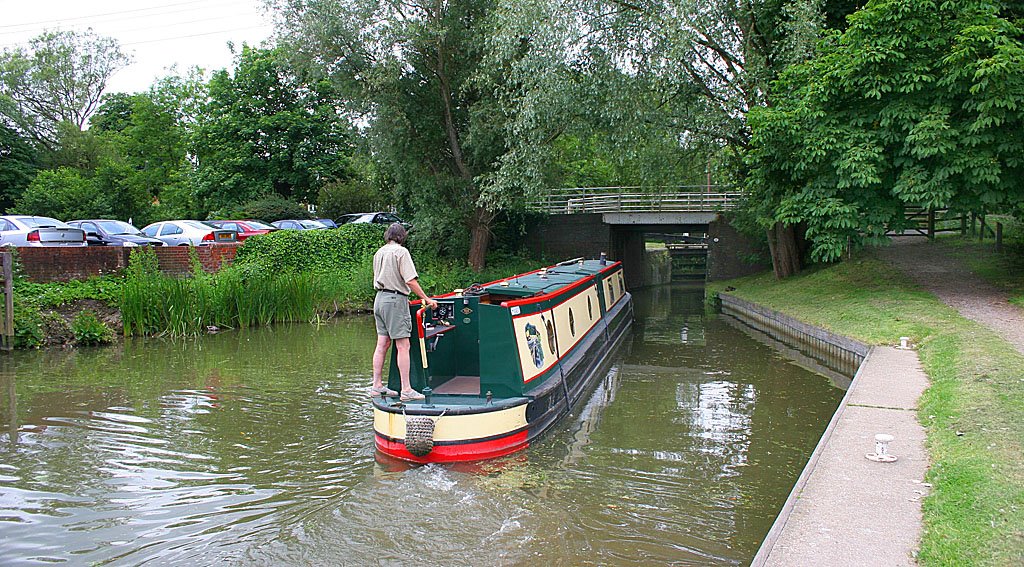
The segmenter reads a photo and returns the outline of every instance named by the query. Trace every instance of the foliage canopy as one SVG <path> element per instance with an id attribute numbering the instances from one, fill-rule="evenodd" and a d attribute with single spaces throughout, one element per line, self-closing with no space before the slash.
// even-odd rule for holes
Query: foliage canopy
<path id="1" fill-rule="evenodd" d="M 889 226 L 898 226 L 908 205 L 984 213 L 1019 208 L 1024 201 L 1024 81 L 1024 35 L 1019 23 L 1020 6 L 1006 2 L 902 0 L 877 0 L 850 17 L 847 31 L 827 35 L 814 59 L 789 69 L 774 87 L 776 105 L 752 111 L 750 119 L 754 134 L 749 159 L 751 200 L 762 224 L 805 225 L 813 259 L 828 261 L 837 260 L 849 244 L 880 242 Z"/>

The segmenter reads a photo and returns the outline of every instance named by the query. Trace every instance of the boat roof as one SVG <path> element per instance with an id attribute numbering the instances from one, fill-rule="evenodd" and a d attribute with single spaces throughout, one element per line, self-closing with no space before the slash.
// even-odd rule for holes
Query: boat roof
<path id="1" fill-rule="evenodd" d="M 578 259 L 567 261 L 536 271 L 514 276 L 487 284 L 482 287 L 488 292 L 496 294 L 529 297 L 541 294 L 552 294 L 581 280 L 612 268 L 616 263 L 607 260 L 604 264 L 599 260 L 588 260 Z"/>

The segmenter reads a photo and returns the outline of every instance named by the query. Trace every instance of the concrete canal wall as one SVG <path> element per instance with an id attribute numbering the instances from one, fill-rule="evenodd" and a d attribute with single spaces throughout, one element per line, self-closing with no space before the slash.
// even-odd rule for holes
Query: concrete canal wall
<path id="1" fill-rule="evenodd" d="M 806 324 L 766 308 L 722 293 L 722 310 L 759 330 L 809 346 L 811 351 L 823 349 L 819 356 L 844 364 L 856 361 L 856 373 L 845 395 L 751 564 L 756 567 L 806 565 L 855 566 L 867 565 L 914 566 L 922 527 L 921 500 L 928 494 L 928 485 L 923 482 L 929 463 L 924 446 L 925 432 L 916 417 L 919 397 L 929 383 L 914 350 L 885 347 L 872 347 Z M 878 433 L 895 437 L 887 446 L 888 453 L 897 457 L 896 462 L 880 462 L 867 458 L 876 452 Z"/>

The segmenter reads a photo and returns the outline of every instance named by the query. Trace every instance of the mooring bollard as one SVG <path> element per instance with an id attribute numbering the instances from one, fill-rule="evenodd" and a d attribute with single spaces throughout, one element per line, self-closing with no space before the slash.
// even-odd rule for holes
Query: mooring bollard
<path id="1" fill-rule="evenodd" d="M 900 344 L 899 348 L 902 349 L 909 349 L 909 342 L 910 338 L 908 337 L 900 337 Z"/>
<path id="2" fill-rule="evenodd" d="M 889 463 L 897 461 L 897 456 L 888 454 L 888 443 L 894 440 L 894 436 L 887 434 L 875 434 L 875 452 L 867 454 L 866 458 L 876 462 Z"/>

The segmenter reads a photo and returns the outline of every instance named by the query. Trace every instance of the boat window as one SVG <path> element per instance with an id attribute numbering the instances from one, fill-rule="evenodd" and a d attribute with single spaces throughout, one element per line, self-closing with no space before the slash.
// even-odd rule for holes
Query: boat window
<path id="1" fill-rule="evenodd" d="M 624 294 L 624 287 L 623 278 L 620 276 L 618 279 L 619 286 L 619 290 L 620 294 Z"/>
<path id="2" fill-rule="evenodd" d="M 588 311 L 588 315 L 590 320 L 593 320 L 593 314 L 592 301 L 590 296 L 587 297 Z"/>
<path id="3" fill-rule="evenodd" d="M 545 323 L 546 330 L 547 332 L 548 346 L 551 353 L 556 355 L 555 340 L 554 328 L 553 324 L 551 320 L 547 320 Z"/>
<path id="4" fill-rule="evenodd" d="M 571 335 L 575 337 L 574 315 L 571 306 L 568 310 L 569 327 Z"/>

